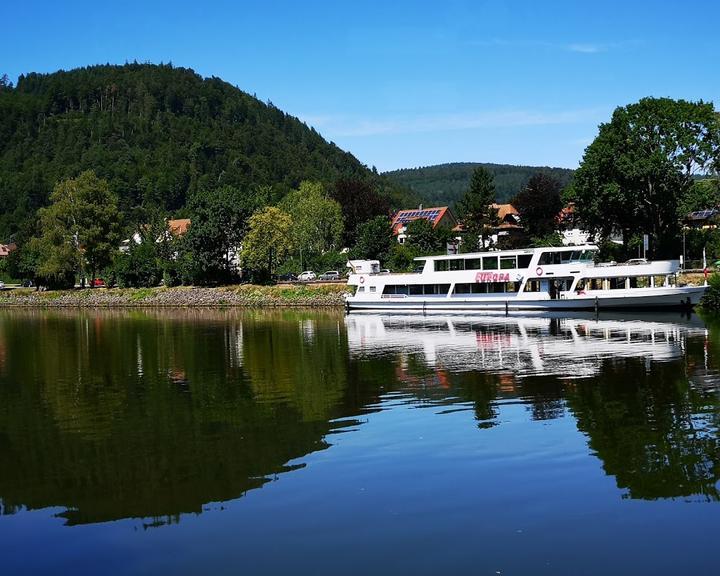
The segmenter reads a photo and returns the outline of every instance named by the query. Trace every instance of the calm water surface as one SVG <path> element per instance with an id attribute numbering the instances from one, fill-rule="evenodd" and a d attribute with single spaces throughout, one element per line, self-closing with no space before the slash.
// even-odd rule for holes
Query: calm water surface
<path id="1" fill-rule="evenodd" d="M 639 321 L 626 318 L 399 317 L 289 311 L 4 311 L 0 311 L 0 559 L 2 574 L 623 574 L 715 574 L 720 491 L 720 331 L 696 318 L 654 315 Z"/>

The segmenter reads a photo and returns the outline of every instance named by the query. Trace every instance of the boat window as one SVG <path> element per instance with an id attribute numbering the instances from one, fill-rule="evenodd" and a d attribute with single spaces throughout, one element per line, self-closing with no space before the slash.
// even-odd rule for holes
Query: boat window
<path id="1" fill-rule="evenodd" d="M 403 294 L 408 295 L 408 285 L 385 285 L 383 292 L 383 294 Z"/>
<path id="2" fill-rule="evenodd" d="M 409 290 L 409 295 L 422 295 L 424 286 L 420 284 L 415 285 L 415 284 L 408 286 Z"/>
<path id="3" fill-rule="evenodd" d="M 500 257 L 500 269 L 516 269 L 516 256 L 510 256 L 508 257 Z"/>
<path id="4" fill-rule="evenodd" d="M 651 278 L 648 276 L 640 276 L 638 277 L 630 277 L 630 288 L 649 288 L 651 285 Z"/>
<path id="5" fill-rule="evenodd" d="M 654 286 L 657 287 L 661 287 L 665 286 L 666 277 L 664 276 L 654 276 Z"/>
<path id="6" fill-rule="evenodd" d="M 450 269 L 451 271 L 455 271 L 464 270 L 465 268 L 465 260 L 463 259 L 451 259 L 450 261 L 449 259 Z"/>
<path id="7" fill-rule="evenodd" d="M 518 291 L 520 283 L 514 282 L 510 282 L 506 283 L 502 282 L 495 282 L 491 283 L 458 283 L 455 285 L 453 294 L 465 295 L 472 294 L 501 293 L 513 293 Z"/>
<path id="8" fill-rule="evenodd" d="M 373 293 L 371 292 L 376 292 L 377 289 L 376 286 L 370 286 L 369 289 L 370 292 Z"/>
<path id="9" fill-rule="evenodd" d="M 609 279 L 610 281 L 610 290 L 619 289 L 625 289 L 626 285 L 626 277 L 613 277 Z"/>
<path id="10" fill-rule="evenodd" d="M 434 270 L 437 271 L 447 271 L 449 268 L 448 264 L 448 260 L 435 260 L 434 263 Z"/>
<path id="11" fill-rule="evenodd" d="M 465 260 L 465 270 L 482 270 L 482 265 L 481 258 L 470 258 Z"/>
<path id="12" fill-rule="evenodd" d="M 543 252 L 540 257 L 538 261 L 539 265 L 545 265 L 554 264 L 554 253 L 550 252 Z"/>
<path id="13" fill-rule="evenodd" d="M 482 257 L 483 263 L 483 270 L 494 270 L 498 269 L 498 258 L 495 256 L 491 257 Z"/>
<path id="14" fill-rule="evenodd" d="M 526 283 L 524 288 L 524 292 L 540 292 L 540 278 L 531 278 L 533 279 L 528 279 Z"/>
<path id="15" fill-rule="evenodd" d="M 532 256 L 531 254 L 522 254 L 517 256 L 517 262 L 518 260 L 517 268 L 527 268 L 529 267 Z"/>
<path id="16" fill-rule="evenodd" d="M 570 262 L 572 260 L 573 254 L 578 252 L 568 251 L 564 251 L 560 252 L 546 252 L 542 253 L 538 263 L 541 265 L 545 265 L 562 264 Z"/>
<path id="17" fill-rule="evenodd" d="M 364 292 L 365 290 L 364 286 L 359 286 L 357 292 L 360 293 Z"/>
<path id="18" fill-rule="evenodd" d="M 424 294 L 427 295 L 435 294 L 440 295 L 447 295 L 450 288 L 450 284 L 436 284 L 434 285 L 425 285 Z"/>
<path id="19" fill-rule="evenodd" d="M 554 286 L 557 291 L 567 291 L 571 289 L 574 278 L 572 277 L 558 277 L 560 278 L 555 278 L 550 281 L 554 284 Z"/>
<path id="20" fill-rule="evenodd" d="M 602 290 L 602 279 L 596 278 L 590 279 L 582 279 L 579 281 L 584 283 L 584 290 L 589 291 Z"/>

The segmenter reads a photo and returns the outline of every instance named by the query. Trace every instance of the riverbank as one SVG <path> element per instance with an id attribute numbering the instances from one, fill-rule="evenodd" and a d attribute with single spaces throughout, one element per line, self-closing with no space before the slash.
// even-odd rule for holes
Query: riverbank
<path id="1" fill-rule="evenodd" d="M 111 288 L 77 289 L 71 290 L 38 292 L 30 288 L 21 288 L 0 292 L 0 306 L 74 308 L 173 307 L 281 307 L 285 306 L 314 307 L 342 307 L 347 289 L 345 284 L 319 285 L 289 285 L 267 286 L 244 285 L 207 288 L 203 287 L 143 288 L 131 289 Z"/>

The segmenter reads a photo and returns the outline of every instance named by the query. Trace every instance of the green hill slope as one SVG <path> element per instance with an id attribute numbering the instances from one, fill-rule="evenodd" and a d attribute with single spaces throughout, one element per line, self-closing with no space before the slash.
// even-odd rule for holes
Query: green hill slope
<path id="1" fill-rule="evenodd" d="M 147 202 L 171 212 L 182 208 L 189 194 L 198 187 L 230 185 L 249 190 L 261 186 L 272 186 L 271 200 L 277 199 L 305 178 L 332 184 L 340 175 L 374 179 L 389 196 L 396 192 L 351 155 L 328 142 L 301 121 L 219 79 L 202 77 L 190 70 L 167 65 L 129 64 L 122 66 L 103 65 L 53 73 L 21 75 L 16 87 L 0 84 L 0 241 L 16 231 L 23 221 L 33 218 L 37 208 L 44 205 L 56 181 L 90 168 L 107 181 L 118 195 L 124 211 Z"/>
<path id="2" fill-rule="evenodd" d="M 546 172 L 558 179 L 564 187 L 570 182 L 574 171 L 569 169 L 480 163 L 451 163 L 411 169 L 404 169 L 383 173 L 390 179 L 402 186 L 409 188 L 427 205 L 447 205 L 454 206 L 468 188 L 473 170 L 479 166 L 484 166 L 494 175 L 498 202 L 506 202 L 525 186 L 531 176 L 537 172 Z"/>

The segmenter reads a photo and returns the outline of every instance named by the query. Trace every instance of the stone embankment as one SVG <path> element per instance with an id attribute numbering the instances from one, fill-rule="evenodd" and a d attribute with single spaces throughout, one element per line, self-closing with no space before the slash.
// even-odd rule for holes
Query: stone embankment
<path id="1" fill-rule="evenodd" d="M 250 285 L 229 286 L 210 288 L 199 287 L 149 288 L 126 289 L 114 288 L 108 289 L 102 288 L 39 292 L 28 288 L 19 288 L 0 292 L 0 307 L 8 306 L 27 307 L 77 307 L 100 308 L 143 307 L 231 307 L 235 306 L 250 307 L 272 307 L 295 306 L 320 307 L 342 307 L 347 287 L 343 284 L 329 285 L 258 286 Z"/>

